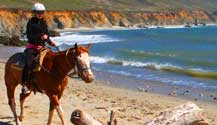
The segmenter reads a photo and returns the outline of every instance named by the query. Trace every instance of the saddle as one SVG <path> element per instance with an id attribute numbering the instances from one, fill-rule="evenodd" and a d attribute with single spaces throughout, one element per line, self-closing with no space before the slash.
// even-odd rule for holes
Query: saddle
<path id="1" fill-rule="evenodd" d="M 39 57 L 38 55 L 35 59 L 35 62 L 39 63 L 35 65 L 33 71 L 33 72 L 37 72 L 41 70 L 41 67 L 43 63 L 44 58 L 49 50 L 47 49 L 45 49 L 41 51 L 39 55 Z M 24 67 L 25 63 L 25 60 L 24 53 L 18 53 L 18 57 L 15 63 L 14 63 L 10 66 L 14 69 L 22 71 Z"/>

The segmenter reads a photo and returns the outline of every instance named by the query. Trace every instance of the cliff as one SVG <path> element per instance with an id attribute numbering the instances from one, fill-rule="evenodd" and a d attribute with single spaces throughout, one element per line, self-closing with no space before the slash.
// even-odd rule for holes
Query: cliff
<path id="1" fill-rule="evenodd" d="M 187 11 L 183 10 L 178 12 L 125 12 L 111 11 L 93 10 L 88 11 L 47 11 L 45 14 L 45 18 L 48 23 L 50 29 L 76 28 L 77 27 L 109 27 L 113 26 L 132 27 L 143 27 L 151 25 L 176 25 L 190 23 L 195 23 L 196 20 L 199 23 L 215 23 L 215 17 L 203 11 Z M 12 34 L 20 36 L 20 34 L 24 33 L 26 29 L 25 29 L 27 21 L 32 15 L 30 11 L 18 10 L 19 9 L 11 10 L 2 9 L 0 12 L 0 33 L 9 36 Z"/>

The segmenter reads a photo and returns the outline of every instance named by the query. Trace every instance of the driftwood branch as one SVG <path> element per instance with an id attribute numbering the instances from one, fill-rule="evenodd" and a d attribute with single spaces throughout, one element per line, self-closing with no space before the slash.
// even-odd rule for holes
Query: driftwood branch
<path id="1" fill-rule="evenodd" d="M 117 125 L 117 120 L 115 118 L 114 120 L 115 114 L 113 111 L 113 109 L 110 114 L 110 122 L 109 120 L 108 125 Z"/>
<path id="2" fill-rule="evenodd" d="M 201 109 L 196 105 L 193 103 L 190 102 L 179 106 L 176 106 L 178 107 L 168 109 L 162 112 L 161 113 L 160 115 L 144 125 L 207 125 L 209 124 L 205 121 L 202 109 Z"/>

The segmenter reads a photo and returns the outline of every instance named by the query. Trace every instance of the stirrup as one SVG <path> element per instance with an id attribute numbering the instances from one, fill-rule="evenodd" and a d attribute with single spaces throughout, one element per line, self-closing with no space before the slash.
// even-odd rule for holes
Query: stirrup
<path id="1" fill-rule="evenodd" d="M 22 86 L 22 90 L 21 90 L 23 94 L 30 94 L 32 92 L 26 87 L 28 86 Z"/>
<path id="2" fill-rule="evenodd" d="M 41 70 L 41 67 L 40 66 L 36 66 L 33 70 L 32 72 L 37 72 Z"/>

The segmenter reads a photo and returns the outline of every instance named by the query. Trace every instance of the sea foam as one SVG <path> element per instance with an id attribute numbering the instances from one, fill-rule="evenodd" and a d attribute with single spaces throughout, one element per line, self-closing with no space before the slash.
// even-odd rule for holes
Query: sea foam
<path id="1" fill-rule="evenodd" d="M 57 45 L 65 44 L 72 45 L 76 43 L 81 44 L 95 43 L 108 42 L 113 42 L 120 41 L 120 39 L 113 38 L 106 35 L 88 35 L 76 33 L 72 34 L 69 32 L 65 33 L 62 33 L 61 36 L 56 37 L 52 37 L 51 39 L 56 42 Z"/>

